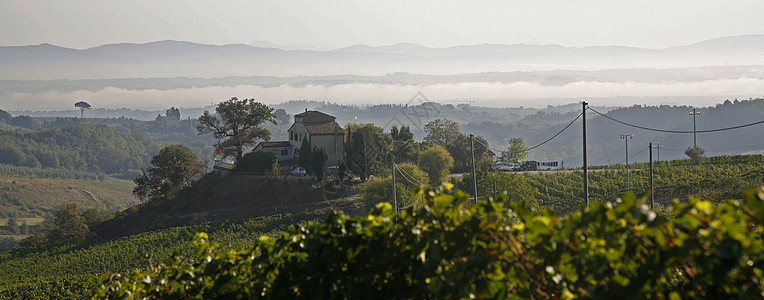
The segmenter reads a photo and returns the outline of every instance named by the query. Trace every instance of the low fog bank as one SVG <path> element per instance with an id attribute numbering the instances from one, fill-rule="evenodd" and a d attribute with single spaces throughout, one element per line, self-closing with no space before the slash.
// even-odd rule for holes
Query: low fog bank
<path id="1" fill-rule="evenodd" d="M 195 108 L 209 106 L 232 97 L 253 98 L 270 105 L 293 100 L 311 100 L 363 106 L 383 103 L 396 104 L 406 104 L 419 92 L 430 101 L 457 104 L 470 102 L 474 105 L 492 107 L 518 107 L 541 108 L 550 105 L 560 105 L 577 102 L 584 99 L 595 105 L 630 106 L 635 104 L 666 105 L 711 106 L 728 99 L 764 97 L 764 78 L 741 77 L 733 79 L 721 79 L 690 82 L 670 82 L 664 83 L 580 81 L 557 85 L 547 85 L 542 83 L 522 81 L 508 83 L 486 82 L 472 82 L 421 84 L 387 84 L 358 82 L 332 85 L 312 84 L 297 86 L 286 84 L 274 86 L 241 85 L 229 86 L 210 86 L 172 89 L 148 89 L 138 90 L 108 87 L 93 91 L 87 90 L 36 92 L 16 92 L 0 94 L 0 109 L 11 111 L 36 111 L 71 110 L 76 101 L 87 101 L 95 108 L 118 109 L 163 110 L 170 107 Z"/>

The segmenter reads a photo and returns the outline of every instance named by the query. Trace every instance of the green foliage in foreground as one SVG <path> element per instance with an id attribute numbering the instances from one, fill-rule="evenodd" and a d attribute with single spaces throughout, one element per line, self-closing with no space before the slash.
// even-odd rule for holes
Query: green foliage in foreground
<path id="1" fill-rule="evenodd" d="M 184 226 L 135 235 L 108 242 L 103 241 L 93 234 L 76 239 L 50 243 L 26 248 L 19 248 L 7 253 L 0 253 L 0 299 L 78 299 L 90 295 L 98 286 L 96 280 L 99 275 L 105 272 L 128 272 L 134 269 L 150 269 L 151 261 L 161 260 L 171 256 L 174 252 L 185 253 L 191 257 L 196 248 L 191 242 L 195 233 L 201 231 L 209 232 L 210 239 L 227 247 L 251 247 L 259 236 L 266 234 L 275 236 L 295 224 L 318 219 L 318 215 L 306 214 L 289 215 L 291 214 L 253 218 L 248 220 L 215 222 L 198 225 Z"/>
<path id="2" fill-rule="evenodd" d="M 362 218 L 352 218 L 335 211 L 325 222 L 296 226 L 275 239 L 264 235 L 250 249 L 223 251 L 202 232 L 193 238 L 198 249 L 195 261 L 177 257 L 153 266 L 149 271 L 137 270 L 130 274 L 108 273 L 99 277 L 100 287 L 93 296 L 115 298 L 191 298 L 200 299 L 267 298 L 284 299 L 307 298 L 387 299 L 538 298 L 652 298 L 760 298 L 764 289 L 764 243 L 760 237 L 764 220 L 764 189 L 748 193 L 743 201 L 722 203 L 717 205 L 691 198 L 688 204 L 675 203 L 668 211 L 671 218 L 656 214 L 631 195 L 624 196 L 614 204 L 592 203 L 591 207 L 560 219 L 550 211 L 534 214 L 521 203 L 506 207 L 504 200 L 468 205 L 468 195 L 442 187 L 438 192 L 424 191 L 426 205 L 397 214 L 384 202 Z"/>

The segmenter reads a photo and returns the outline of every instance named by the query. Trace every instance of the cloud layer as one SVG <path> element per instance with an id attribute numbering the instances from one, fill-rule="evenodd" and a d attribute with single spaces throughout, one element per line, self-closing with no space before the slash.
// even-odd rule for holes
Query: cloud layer
<path id="1" fill-rule="evenodd" d="M 764 78 L 741 77 L 734 79 L 721 79 L 691 82 L 665 83 L 580 81 L 557 86 L 549 86 L 534 82 L 493 83 L 489 82 L 470 82 L 422 85 L 408 85 L 365 83 L 355 83 L 332 85 L 309 85 L 298 87 L 287 85 L 268 87 L 249 85 L 200 87 L 164 90 L 149 89 L 145 90 L 133 90 L 109 87 L 96 91 L 81 90 L 70 92 L 13 93 L 0 96 L 0 109 L 13 110 L 46 110 L 71 109 L 76 101 L 83 100 L 98 108 L 163 109 L 172 106 L 189 108 L 210 105 L 232 97 L 253 98 L 265 103 L 274 104 L 292 100 L 315 100 L 357 105 L 387 103 L 407 103 L 415 93 L 421 92 L 432 101 L 444 103 L 471 100 L 477 105 L 488 106 L 519 106 L 534 107 L 565 104 L 588 98 L 613 99 L 595 105 L 633 105 L 628 98 L 645 98 L 640 104 L 656 105 L 665 103 L 669 98 L 685 98 L 687 103 L 673 103 L 700 106 L 713 105 L 727 98 L 749 98 L 764 97 Z"/>

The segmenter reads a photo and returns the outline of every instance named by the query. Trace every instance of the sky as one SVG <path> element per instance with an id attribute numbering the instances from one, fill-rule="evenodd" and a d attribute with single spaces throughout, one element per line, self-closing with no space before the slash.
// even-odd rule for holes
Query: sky
<path id="1" fill-rule="evenodd" d="M 376 46 L 406 42 L 435 47 L 489 43 L 511 44 L 524 43 L 545 43 L 571 46 L 616 45 L 658 49 L 689 44 L 718 37 L 764 33 L 764 1 L 756 0 L 721 1 L 717 0 L 608 0 L 465 1 L 447 0 L 406 1 L 398 0 L 374 1 L 356 0 L 288 1 L 233 0 L 229 1 L 195 0 L 134 0 L 128 1 L 106 0 L 1 0 L 0 5 L 0 46 L 34 45 L 44 43 L 79 49 L 114 43 L 142 43 L 163 40 L 178 40 L 209 44 L 249 44 L 259 40 L 284 45 L 309 45 L 329 50 L 359 44 Z"/>
<path id="2" fill-rule="evenodd" d="M 116 43 L 144 43 L 166 40 L 174 40 L 216 45 L 252 43 L 262 41 L 288 46 L 307 45 L 321 49 L 334 49 L 361 44 L 376 46 L 400 43 L 413 43 L 431 47 L 485 44 L 556 44 L 571 47 L 615 45 L 659 49 L 685 45 L 722 37 L 764 33 L 764 0 L 608 0 L 438 0 L 408 1 L 326 0 L 318 1 L 226 0 L 0 0 L 0 46 L 35 45 L 45 43 L 71 48 L 82 49 Z M 436 102 L 477 98 L 483 105 L 510 106 L 542 106 L 572 103 L 586 97 L 646 97 L 641 104 L 667 104 L 665 97 L 684 97 L 689 100 L 678 104 L 712 105 L 730 97 L 761 97 L 764 92 L 764 77 L 752 78 L 722 79 L 682 84 L 659 84 L 579 82 L 561 87 L 521 84 L 466 83 L 422 86 L 364 85 L 260 88 L 255 86 L 215 87 L 161 91 L 154 90 L 140 91 L 109 88 L 93 92 L 80 90 L 64 93 L 17 93 L 0 98 L 0 106 L 12 109 L 71 109 L 72 99 L 87 100 L 100 107 L 121 108 L 163 109 L 170 106 L 197 107 L 232 96 L 257 98 L 270 103 L 299 99 L 323 100 L 342 103 L 403 102 L 420 91 Z M 490 99 L 506 99 L 509 95 L 515 100 L 491 103 Z M 629 106 L 634 102 L 612 102 L 608 104 Z"/>

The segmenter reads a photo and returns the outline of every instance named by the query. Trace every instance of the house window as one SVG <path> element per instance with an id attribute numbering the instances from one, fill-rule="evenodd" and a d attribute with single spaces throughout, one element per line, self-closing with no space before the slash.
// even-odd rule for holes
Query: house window
<path id="1" fill-rule="evenodd" d="M 288 154 L 288 150 L 284 149 L 286 150 L 281 150 L 281 156 L 287 156 Z"/>
<path id="2" fill-rule="evenodd" d="M 299 148 L 295 148 L 294 150 L 294 154 L 297 155 L 299 155 Z"/>

